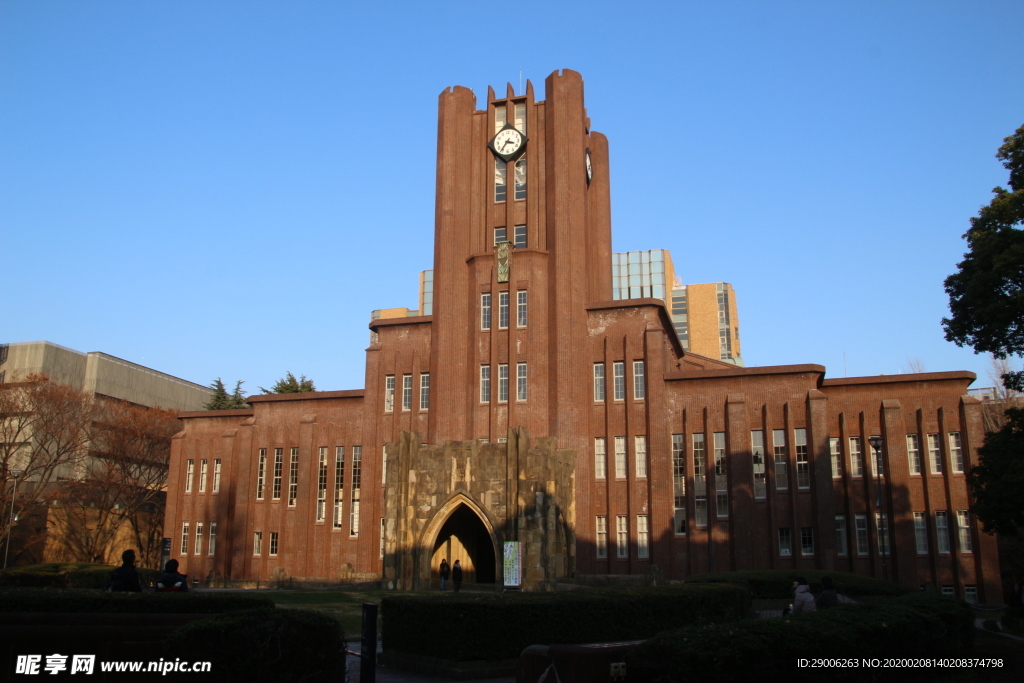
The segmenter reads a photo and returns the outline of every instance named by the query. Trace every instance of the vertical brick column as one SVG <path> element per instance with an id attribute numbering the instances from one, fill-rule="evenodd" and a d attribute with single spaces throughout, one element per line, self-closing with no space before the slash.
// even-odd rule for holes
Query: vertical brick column
<path id="1" fill-rule="evenodd" d="M 818 565 L 823 570 L 835 570 L 835 520 L 836 508 L 831 468 L 831 457 L 829 445 L 827 406 L 827 396 L 822 392 L 816 389 L 808 391 L 807 408 L 807 418 L 813 482 L 812 495 L 813 495 L 815 520 L 818 533 L 816 553 Z"/>
<path id="2" fill-rule="evenodd" d="M 741 393 L 729 393 L 726 398 L 726 429 L 728 470 L 731 505 L 730 523 L 732 534 L 733 561 L 734 569 L 739 570 L 755 569 L 754 559 L 753 488 L 753 478 L 750 427 L 745 395 Z"/>
<path id="3" fill-rule="evenodd" d="M 883 451 L 885 472 L 885 513 L 890 518 L 889 559 L 890 578 L 906 585 L 916 587 L 920 584 L 916 566 L 916 549 L 913 514 L 909 493 L 909 470 L 905 438 L 906 431 L 900 402 L 895 399 L 883 399 L 881 410 L 882 435 L 884 439 Z M 870 457 L 874 457 L 868 442 L 863 449 Z"/>

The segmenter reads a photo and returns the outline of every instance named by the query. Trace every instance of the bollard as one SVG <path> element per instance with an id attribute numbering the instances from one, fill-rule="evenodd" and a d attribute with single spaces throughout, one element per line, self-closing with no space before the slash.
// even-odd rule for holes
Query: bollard
<path id="1" fill-rule="evenodd" d="M 362 612 L 361 652 L 360 661 L 360 674 L 359 683 L 375 683 L 376 654 L 377 642 L 377 615 L 378 605 L 364 602 Z"/>

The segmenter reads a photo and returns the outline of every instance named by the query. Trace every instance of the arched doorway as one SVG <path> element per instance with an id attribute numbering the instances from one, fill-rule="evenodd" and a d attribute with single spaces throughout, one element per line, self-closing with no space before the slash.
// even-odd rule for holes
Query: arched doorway
<path id="1" fill-rule="evenodd" d="M 489 532 L 477 514 L 465 504 L 460 504 L 445 521 L 438 533 L 434 545 L 430 565 L 432 579 L 437 580 L 438 570 L 442 559 L 447 559 L 451 566 L 458 559 L 463 569 L 465 583 L 495 583 L 496 573 L 496 551 Z"/>

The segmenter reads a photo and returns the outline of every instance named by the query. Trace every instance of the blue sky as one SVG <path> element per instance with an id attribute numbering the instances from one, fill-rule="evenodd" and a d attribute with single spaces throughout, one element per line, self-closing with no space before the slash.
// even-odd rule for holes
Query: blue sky
<path id="1" fill-rule="evenodd" d="M 219 376 L 254 392 L 289 371 L 309 375 L 322 390 L 362 387 L 369 312 L 379 307 L 416 306 L 417 272 L 432 267 L 436 97 L 448 85 L 470 86 L 482 101 L 488 87 L 530 78 L 542 98 L 544 77 L 557 68 L 582 72 L 592 125 L 610 140 L 614 249 L 668 248 L 685 283 L 729 281 L 737 291 L 743 354 L 749 366 L 818 362 L 833 376 L 899 373 L 915 358 L 929 371 L 971 369 L 987 387 L 988 360 L 944 341 L 939 321 L 947 312 L 942 283 L 962 257 L 968 220 L 1008 176 L 993 153 L 1024 120 L 1023 44 L 1012 27 L 1024 26 L 1024 3 L 1014 0 L 863 2 L 684 2 L 352 3 L 333 1 L 107 2 L 8 0 L 0 4 L 0 289 L 0 343 L 45 339 L 83 351 L 102 351 L 204 384 Z"/>

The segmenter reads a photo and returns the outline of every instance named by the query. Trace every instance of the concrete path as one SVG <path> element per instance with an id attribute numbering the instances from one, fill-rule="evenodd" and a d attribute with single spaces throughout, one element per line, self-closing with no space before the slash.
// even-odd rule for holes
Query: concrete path
<path id="1" fill-rule="evenodd" d="M 416 674 L 382 666 L 378 664 L 376 672 L 376 683 L 451 683 L 451 679 L 433 676 Z M 357 657 L 346 656 L 347 670 L 346 683 L 358 683 L 360 674 L 360 661 Z M 482 679 L 474 679 L 462 683 L 515 683 L 515 675 L 505 677 Z M 360 642 L 352 642 L 347 644 L 347 649 L 354 652 L 360 652 Z M 380 651 L 378 644 L 378 656 Z"/>

